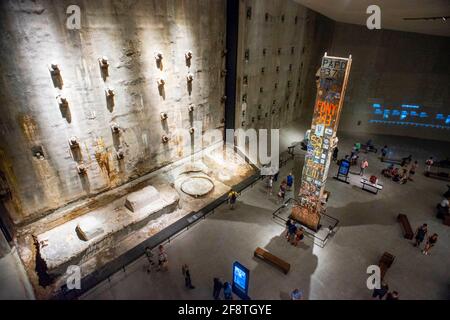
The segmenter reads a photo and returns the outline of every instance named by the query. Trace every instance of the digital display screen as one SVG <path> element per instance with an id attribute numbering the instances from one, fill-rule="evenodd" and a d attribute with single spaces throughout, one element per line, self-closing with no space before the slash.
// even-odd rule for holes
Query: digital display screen
<path id="1" fill-rule="evenodd" d="M 248 294 L 249 276 L 249 270 L 238 262 L 234 262 L 233 267 L 233 283 L 232 287 L 235 294 L 240 295 L 242 294 L 246 296 Z"/>
<path id="2" fill-rule="evenodd" d="M 349 172 L 350 164 L 350 162 L 346 160 L 342 160 L 339 169 L 339 174 L 347 176 Z"/>
<path id="3" fill-rule="evenodd" d="M 245 271 L 244 271 L 237 266 L 235 266 L 234 269 L 234 282 L 236 286 L 242 290 L 245 290 L 246 282 L 246 275 Z"/>
<path id="4" fill-rule="evenodd" d="M 238 262 L 237 261 L 233 263 L 233 286 L 232 284 L 233 293 L 237 295 L 239 297 L 244 300 L 251 299 L 248 295 L 248 287 L 250 272 L 248 269 Z"/>
<path id="5" fill-rule="evenodd" d="M 432 108 L 414 104 L 403 104 L 399 105 L 391 104 L 386 104 L 379 102 L 370 104 L 370 112 L 372 116 L 368 121 L 369 123 L 395 125 L 418 127 L 441 129 L 450 129 L 450 114 L 446 114 L 435 112 L 439 111 Z"/>

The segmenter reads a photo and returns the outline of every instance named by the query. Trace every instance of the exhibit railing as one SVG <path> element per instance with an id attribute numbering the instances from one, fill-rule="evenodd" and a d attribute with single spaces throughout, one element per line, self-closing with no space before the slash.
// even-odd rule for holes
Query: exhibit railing
<path id="1" fill-rule="evenodd" d="M 81 279 L 81 289 L 75 289 L 69 290 L 65 284 L 53 295 L 52 299 L 57 300 L 67 300 L 76 299 L 102 282 L 106 280 L 110 281 L 111 276 L 120 271 L 126 272 L 126 268 L 135 261 L 139 259 L 144 255 L 147 248 L 154 249 L 161 244 L 167 243 L 174 239 L 194 225 L 198 222 L 206 218 L 210 214 L 214 213 L 215 209 L 227 201 L 228 195 L 224 194 L 197 212 L 192 212 L 141 243 L 95 271 L 87 275 Z M 233 189 L 239 193 L 252 186 L 261 179 L 260 170 L 254 166 L 256 172 L 255 174 L 233 187 Z"/>
<path id="2" fill-rule="evenodd" d="M 332 235 L 336 232 L 336 228 L 339 224 L 339 220 L 331 216 L 321 212 L 320 217 L 319 227 L 318 231 L 311 230 L 306 226 L 298 221 L 294 222 L 300 223 L 306 234 L 308 236 L 313 239 L 313 243 L 323 248 L 326 244 L 330 237 Z M 292 206 L 297 205 L 298 201 L 292 198 L 288 198 L 279 208 L 273 212 L 272 217 L 279 220 L 283 221 L 283 226 L 290 218 L 291 220 L 290 213 L 292 210 Z"/>

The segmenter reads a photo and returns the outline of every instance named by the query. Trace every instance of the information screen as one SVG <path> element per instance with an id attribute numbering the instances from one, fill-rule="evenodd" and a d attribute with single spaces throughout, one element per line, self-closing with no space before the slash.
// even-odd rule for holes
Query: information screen
<path id="1" fill-rule="evenodd" d="M 339 174 L 347 176 L 349 172 L 350 164 L 350 162 L 346 160 L 342 160 L 339 169 Z"/>
<path id="2" fill-rule="evenodd" d="M 248 293 L 249 275 L 249 270 L 242 265 L 238 262 L 234 262 L 233 267 L 233 291 L 239 291 L 234 293 L 238 294 L 242 293 L 245 295 L 249 294 Z"/>

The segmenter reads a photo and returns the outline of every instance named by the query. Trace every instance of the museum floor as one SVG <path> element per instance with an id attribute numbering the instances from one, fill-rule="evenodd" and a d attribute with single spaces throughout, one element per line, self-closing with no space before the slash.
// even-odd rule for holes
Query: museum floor
<path id="1" fill-rule="evenodd" d="M 385 250 L 396 256 L 394 263 L 388 271 L 385 279 L 392 290 L 398 290 L 401 299 L 449 299 L 450 262 L 450 236 L 448 227 L 435 217 L 434 208 L 446 188 L 447 182 L 423 177 L 424 162 L 432 153 L 437 159 L 443 156 L 437 150 L 447 151 L 449 147 L 438 142 L 396 137 L 378 136 L 372 138 L 376 145 L 388 144 L 395 154 L 403 157 L 411 154 L 420 162 L 420 169 L 413 182 L 402 185 L 384 179 L 384 189 L 377 195 L 361 190 L 358 175 L 351 175 L 351 185 L 329 178 L 326 190 L 331 191 L 327 213 L 340 220 L 337 232 L 323 248 L 312 244 L 312 239 L 308 238 L 297 248 L 287 243 L 283 236 L 284 226 L 272 218 L 272 212 L 278 207 L 275 196 L 268 197 L 262 181 L 244 191 L 234 212 L 223 205 L 207 218 L 183 233 L 166 245 L 170 263 L 168 272 L 145 273 L 147 262 L 143 257 L 85 294 L 82 299 L 211 299 L 213 277 L 219 277 L 223 280 L 231 280 L 231 264 L 237 260 L 250 269 L 250 286 L 249 293 L 252 299 L 289 299 L 289 294 L 295 287 L 303 290 L 306 299 L 371 299 L 371 293 L 366 286 L 366 267 L 377 263 Z M 403 238 L 400 226 L 396 221 L 397 213 L 406 213 L 414 230 L 419 224 L 428 223 L 430 232 L 439 233 L 439 240 L 429 256 L 425 256 L 407 240 Z M 291 263 L 291 271 L 286 275 L 265 262 L 254 258 L 253 251 L 259 246 Z M 293 167 L 295 177 L 299 179 L 304 153 L 299 153 L 294 161 L 290 161 L 282 168 L 280 176 L 285 176 Z M 367 156 L 369 163 L 368 174 L 378 174 L 386 164 L 381 163 L 375 154 L 371 153 Z M 341 156 L 356 140 L 365 141 L 366 137 L 340 135 Z M 185 289 L 181 269 L 183 262 L 190 266 L 194 290 Z M 291 133 L 290 141 L 298 141 L 295 131 L 284 130 Z M 335 174 L 337 167 L 334 163 L 329 172 L 330 177 Z M 350 171 L 360 171 L 355 167 Z"/>

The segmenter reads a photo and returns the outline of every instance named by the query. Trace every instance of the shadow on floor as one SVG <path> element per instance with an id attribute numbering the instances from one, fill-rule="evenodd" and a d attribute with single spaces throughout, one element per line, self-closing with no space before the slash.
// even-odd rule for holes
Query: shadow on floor
<path id="1" fill-rule="evenodd" d="M 309 295 L 311 278 L 317 267 L 318 263 L 318 258 L 312 253 L 313 245 L 310 239 L 306 238 L 296 247 L 287 242 L 284 230 L 279 236 L 273 237 L 270 241 L 264 248 L 267 251 L 289 263 L 291 266 L 289 273 L 286 275 L 279 269 L 271 264 L 259 258 L 254 257 L 253 260 L 258 264 L 252 271 L 252 280 L 259 285 L 258 291 L 261 299 L 270 299 L 270 293 L 264 294 L 266 290 L 270 291 L 274 289 L 264 279 L 269 277 L 278 284 L 280 289 L 279 296 L 281 300 L 290 300 L 290 292 L 297 288 L 303 292 L 304 299 L 308 299 Z M 292 281 L 291 274 L 295 274 L 295 282 Z"/>

